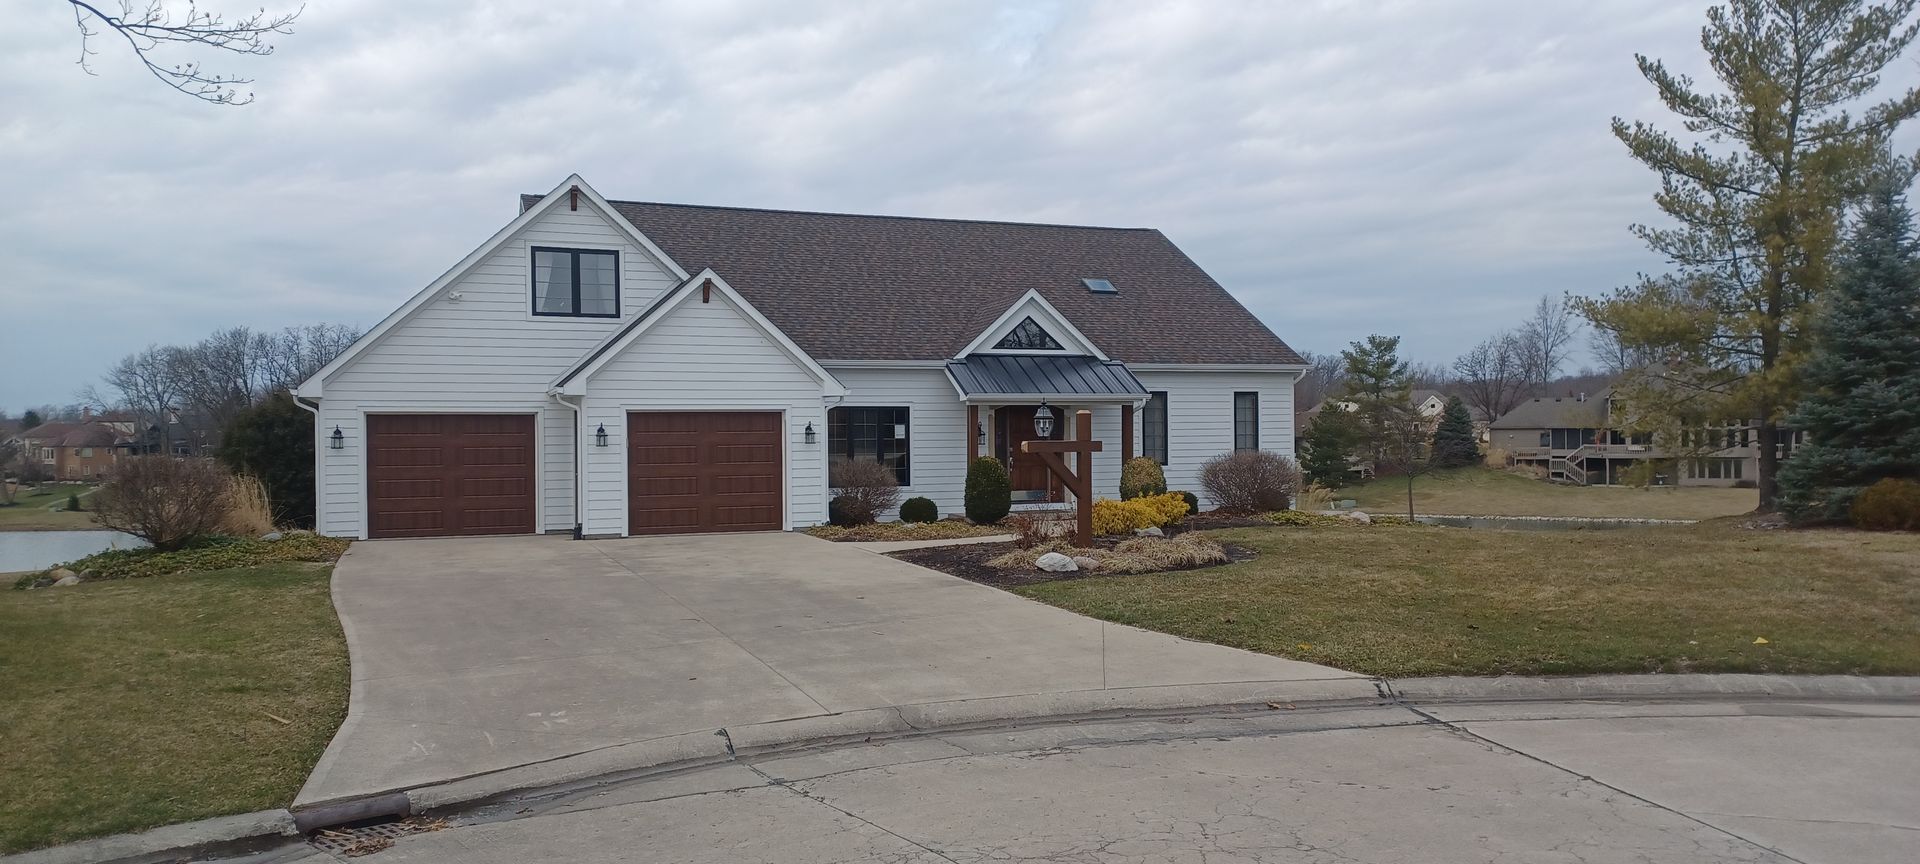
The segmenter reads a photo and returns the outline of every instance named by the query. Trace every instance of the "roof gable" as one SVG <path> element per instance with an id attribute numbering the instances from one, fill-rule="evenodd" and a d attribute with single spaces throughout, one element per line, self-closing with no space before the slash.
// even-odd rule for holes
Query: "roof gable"
<path id="1" fill-rule="evenodd" d="M 1111 359 L 1104 353 L 1036 290 L 1028 290 L 954 356 L 961 357 L 979 353 L 1064 353 L 1090 355 L 1103 361 Z M 1028 322 L 1044 336 L 1052 339 L 1055 347 L 1014 347 L 1027 331 Z"/>
<path id="2" fill-rule="evenodd" d="M 614 201 L 612 207 L 683 266 L 727 272 L 730 283 L 807 352 L 824 360 L 943 360 L 957 356 L 1007 308 L 1032 291 L 1114 358 L 1128 362 L 1299 365 L 1303 359 L 1156 230 L 836 214 Z M 1115 293 L 1094 293 L 1083 279 L 1111 280 Z"/>

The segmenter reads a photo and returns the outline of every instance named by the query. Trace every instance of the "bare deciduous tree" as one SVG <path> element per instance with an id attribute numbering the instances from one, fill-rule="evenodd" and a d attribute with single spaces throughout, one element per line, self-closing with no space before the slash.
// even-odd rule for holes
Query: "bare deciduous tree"
<path id="1" fill-rule="evenodd" d="M 1499 418 L 1519 404 L 1527 395 L 1528 376 L 1521 354 L 1520 340 L 1513 333 L 1503 333 L 1485 340 L 1455 361 L 1454 370 L 1461 397 L 1468 405 L 1490 421 Z"/>
<path id="2" fill-rule="evenodd" d="M 1532 315 L 1516 332 L 1521 359 L 1525 369 L 1528 382 L 1536 388 L 1544 388 L 1551 382 L 1567 359 L 1578 325 L 1572 311 L 1565 302 L 1557 302 L 1550 296 L 1542 296 Z"/>
<path id="3" fill-rule="evenodd" d="M 203 48 L 243 55 L 264 56 L 274 53 L 271 36 L 292 34 L 291 26 L 303 11 L 304 7 L 287 14 L 270 14 L 263 9 L 229 21 L 220 13 L 202 10 L 190 0 L 178 14 L 168 0 L 148 0 L 141 6 L 133 0 L 119 0 L 117 14 L 110 14 L 91 2 L 69 0 L 81 38 L 81 53 L 78 63 L 89 75 L 93 74 L 89 58 L 95 55 L 91 39 L 109 33 L 121 36 L 152 76 L 179 92 L 207 102 L 224 105 L 240 105 L 253 101 L 253 93 L 240 94 L 234 87 L 252 83 L 252 79 L 206 71 L 198 60 L 189 60 L 169 65 L 155 59 L 155 53 L 165 47 Z"/>
<path id="4" fill-rule="evenodd" d="M 1300 352 L 1310 366 L 1297 382 L 1295 388 L 1295 405 L 1300 410 L 1305 410 L 1321 403 L 1329 395 L 1339 390 L 1345 376 L 1345 361 L 1339 353 Z"/>
<path id="5" fill-rule="evenodd" d="M 109 388 L 120 395 L 117 401 L 105 399 L 90 388 L 82 395 L 87 401 L 102 408 L 117 404 L 134 414 L 142 431 L 156 427 L 166 430 L 183 394 L 183 383 L 179 378 L 174 356 L 177 349 L 152 345 L 142 351 L 123 357 L 103 378 Z"/>

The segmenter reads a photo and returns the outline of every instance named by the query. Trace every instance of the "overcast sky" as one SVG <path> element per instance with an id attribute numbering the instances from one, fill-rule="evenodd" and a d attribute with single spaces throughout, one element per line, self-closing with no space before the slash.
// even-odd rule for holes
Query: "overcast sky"
<path id="1" fill-rule="evenodd" d="M 58 0 L 0 0 L 0 191 L 0 408 L 67 402 L 117 357 L 151 343 L 188 342 L 231 324 L 270 328 L 324 320 L 370 326 L 513 217 L 518 192 L 542 192 L 577 171 L 608 197 L 761 207 L 1159 227 L 1297 349 L 1332 350 L 1372 332 L 1400 334 L 1412 359 L 1440 363 L 1520 317 L 1540 294 L 1603 292 L 1660 265 L 1626 232 L 1629 223 L 1653 218 L 1654 175 L 1631 161 L 1607 130 L 1610 117 L 1661 119 L 1662 111 L 1632 64 L 1636 50 L 1701 73 L 1698 33 L 1707 4 L 1656 0 L 1573 2 L 901 2 L 486 2 L 482 0 L 314 0 L 272 58 L 205 57 L 207 68 L 253 75 L 258 102 L 238 109 L 205 105 L 164 89 L 108 37 L 97 40 L 92 78 L 73 64 L 80 47 L 67 4 Z M 206 0 L 210 8 L 250 9 L 261 1 Z"/>

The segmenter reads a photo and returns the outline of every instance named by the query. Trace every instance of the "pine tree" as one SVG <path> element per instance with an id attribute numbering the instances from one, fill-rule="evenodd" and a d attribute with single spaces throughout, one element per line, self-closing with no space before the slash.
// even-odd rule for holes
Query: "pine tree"
<path id="1" fill-rule="evenodd" d="M 1301 442 L 1300 465 L 1303 474 L 1310 482 L 1328 488 L 1339 488 L 1352 480 L 1350 457 L 1353 453 L 1357 437 L 1352 415 L 1330 400 L 1309 423 Z"/>
<path id="2" fill-rule="evenodd" d="M 1901 170 L 1876 189 L 1846 247 L 1827 303 L 1814 324 L 1815 350 L 1801 371 L 1808 394 L 1788 423 L 1806 434 L 1810 443 L 1795 451 L 1780 473 L 1782 511 L 1798 519 L 1817 521 L 1845 520 L 1855 495 L 1881 478 L 1920 478 L 1920 246 L 1914 235 L 1913 217 L 1901 188 L 1909 174 Z"/>
<path id="3" fill-rule="evenodd" d="M 1445 468 L 1463 467 L 1476 464 L 1480 458 L 1478 443 L 1474 431 L 1471 416 L 1462 400 L 1455 396 L 1448 399 L 1440 421 L 1433 434 L 1431 456 L 1434 467 Z"/>
<path id="4" fill-rule="evenodd" d="M 42 417 L 37 411 L 29 409 L 23 413 L 20 426 L 23 431 L 30 430 L 39 426 L 44 422 Z"/>
<path id="5" fill-rule="evenodd" d="M 1680 428 L 1703 419 L 1755 418 L 1761 440 L 1774 441 L 1781 421 L 1804 395 L 1797 366 L 1808 353 L 1809 320 L 1831 287 L 1834 250 L 1846 210 L 1864 194 L 1880 153 L 1901 123 L 1920 114 L 1920 88 L 1897 86 L 1880 99 L 1881 73 L 1902 59 L 1920 27 L 1909 22 L 1920 0 L 1733 0 L 1709 10 L 1700 41 L 1719 86 L 1705 85 L 1646 56 L 1637 56 L 1639 69 L 1685 133 L 1616 118 L 1612 129 L 1634 158 L 1659 174 L 1661 188 L 1654 201 L 1671 223 L 1665 226 L 1635 225 L 1634 233 L 1676 268 L 1604 297 L 1574 301 L 1595 329 L 1629 352 L 1662 358 L 1661 364 L 1628 374 L 1615 393 L 1648 428 Z M 1777 507 L 1778 460 L 1773 447 L 1762 447 L 1756 471 L 1761 510 Z"/>
<path id="6" fill-rule="evenodd" d="M 1341 398 L 1356 405 L 1353 412 L 1359 443 L 1373 462 L 1376 472 L 1383 472 L 1392 467 L 1392 454 L 1407 414 L 1412 411 L 1411 400 L 1412 380 L 1407 362 L 1397 356 L 1399 337 L 1371 335 L 1363 342 L 1354 342 L 1342 355 L 1346 365 L 1346 384 Z"/>

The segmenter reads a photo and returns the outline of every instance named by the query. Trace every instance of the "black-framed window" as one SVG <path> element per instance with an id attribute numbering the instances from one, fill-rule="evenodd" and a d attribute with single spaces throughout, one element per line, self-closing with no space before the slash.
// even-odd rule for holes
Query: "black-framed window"
<path id="1" fill-rule="evenodd" d="M 1233 398 L 1233 429 L 1235 450 L 1259 450 L 1259 394 L 1255 392 L 1235 392 Z"/>
<path id="2" fill-rule="evenodd" d="M 910 485 L 909 443 L 910 411 L 905 407 L 835 407 L 828 411 L 828 452 L 831 458 L 843 461 L 866 459 L 876 460 L 893 468 L 898 483 L 902 486 Z"/>
<path id="3" fill-rule="evenodd" d="M 534 315 L 619 318 L 619 294 L 618 255 L 616 251 L 533 247 L 532 252 L 532 311 Z"/>
<path id="4" fill-rule="evenodd" d="M 1143 410 L 1143 426 L 1142 455 L 1155 459 L 1162 466 L 1169 464 L 1168 447 L 1168 394 L 1164 391 L 1153 391 Z"/>

